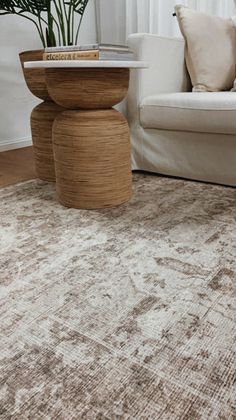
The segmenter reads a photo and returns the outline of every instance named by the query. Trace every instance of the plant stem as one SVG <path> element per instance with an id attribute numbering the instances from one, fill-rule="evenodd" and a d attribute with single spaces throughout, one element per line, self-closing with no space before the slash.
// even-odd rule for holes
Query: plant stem
<path id="1" fill-rule="evenodd" d="M 59 8 L 55 0 L 53 0 L 53 1 L 58 18 L 59 23 L 57 23 L 59 30 L 58 28 L 58 33 L 60 30 L 61 34 L 63 43 L 63 45 L 66 45 L 66 40 L 65 27 L 64 22 L 63 11 L 60 0 L 59 1 Z M 54 17 L 53 18 L 53 19 L 56 24 L 56 21 Z M 59 41 L 60 43 L 62 42 L 60 41 Z"/>
<path id="2" fill-rule="evenodd" d="M 38 29 L 40 33 L 41 41 L 43 38 L 43 45 L 45 49 L 46 43 L 44 36 L 42 25 L 41 21 L 42 23 L 42 20 L 40 14 L 38 14 L 38 23 L 39 29 Z"/>
<path id="3" fill-rule="evenodd" d="M 75 41 L 75 45 L 79 44 L 78 43 L 78 39 L 80 30 L 83 17 L 83 14 L 80 19 L 80 21 L 77 29 Z"/>
<path id="4" fill-rule="evenodd" d="M 74 45 L 74 34 L 75 30 L 74 32 L 75 18 L 75 13 L 73 10 L 72 21 L 72 45 Z"/>
<path id="5" fill-rule="evenodd" d="M 64 0 L 62 0 L 63 6 L 65 17 L 67 20 L 67 13 L 66 6 Z M 61 7 L 61 0 L 59 0 L 60 4 Z"/>
<path id="6" fill-rule="evenodd" d="M 61 32 L 60 27 L 57 21 L 53 18 L 53 19 L 55 23 L 57 28 L 58 36 L 59 45 L 61 45 Z"/>
<path id="7" fill-rule="evenodd" d="M 58 36 L 59 43 L 61 46 L 61 28 L 59 24 L 56 19 L 52 16 L 51 16 L 53 21 L 55 24 L 57 28 Z"/>
<path id="8" fill-rule="evenodd" d="M 67 35 L 68 45 L 71 45 L 71 32 L 70 34 L 71 28 L 71 22 L 72 14 L 73 0 L 71 0 L 70 3 L 68 12 L 67 29 Z"/>

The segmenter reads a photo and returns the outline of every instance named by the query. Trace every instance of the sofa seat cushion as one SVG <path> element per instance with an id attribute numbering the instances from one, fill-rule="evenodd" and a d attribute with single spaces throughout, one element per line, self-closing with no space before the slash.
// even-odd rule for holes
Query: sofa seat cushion
<path id="1" fill-rule="evenodd" d="M 143 128 L 182 131 L 230 134 L 236 134 L 236 93 L 232 92 L 208 92 L 200 93 L 185 92 L 181 93 L 171 93 L 154 95 L 144 98 L 140 106 L 140 121 Z"/>

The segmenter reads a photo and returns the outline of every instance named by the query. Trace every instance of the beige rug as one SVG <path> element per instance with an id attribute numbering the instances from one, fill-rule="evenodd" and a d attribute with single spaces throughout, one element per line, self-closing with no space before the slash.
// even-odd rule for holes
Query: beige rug
<path id="1" fill-rule="evenodd" d="M 1 247 L 0 252 L 0 360 L 0 419 L 55 419 L 59 420 L 80 419 L 157 419 L 166 420 L 185 419 L 236 420 L 236 414 L 236 229 L 236 189 L 215 186 L 138 174 L 134 178 L 134 196 L 130 204 L 111 210 L 90 212 L 63 208 L 56 202 L 54 184 L 32 181 L 0 190 Z"/>

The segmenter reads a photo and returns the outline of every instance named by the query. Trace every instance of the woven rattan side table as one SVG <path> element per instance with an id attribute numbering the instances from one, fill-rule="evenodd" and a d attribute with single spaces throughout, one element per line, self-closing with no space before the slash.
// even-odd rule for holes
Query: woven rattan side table
<path id="1" fill-rule="evenodd" d="M 147 68 L 146 63 L 137 61 L 130 62 L 104 61 L 40 61 L 24 63 L 27 68 L 46 67 L 46 80 L 48 91 L 54 102 L 67 110 L 58 114 L 53 125 L 53 144 L 58 200 L 64 206 L 83 209 L 96 209 L 113 207 L 128 201 L 132 194 L 132 180 L 130 150 L 130 140 L 128 124 L 123 115 L 112 107 L 122 101 L 128 93 L 130 69 Z"/>

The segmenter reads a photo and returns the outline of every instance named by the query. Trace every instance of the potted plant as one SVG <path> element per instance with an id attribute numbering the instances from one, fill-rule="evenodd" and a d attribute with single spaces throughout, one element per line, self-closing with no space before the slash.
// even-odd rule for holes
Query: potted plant
<path id="1" fill-rule="evenodd" d="M 62 46 L 77 44 L 81 24 L 84 13 L 89 0 L 0 0 L 0 15 L 14 14 L 30 21 L 36 28 L 42 43 L 43 48 L 47 47 Z M 24 69 L 24 61 L 34 61 L 43 60 L 43 49 L 42 50 L 26 51 L 21 53 L 20 58 L 27 86 L 33 94 L 44 101 L 35 108 L 31 114 L 31 126 L 35 160 L 37 174 L 40 179 L 48 181 L 55 181 L 55 174 L 54 159 L 52 139 L 52 126 L 55 118 L 63 109 L 53 102 L 49 95 L 46 84 L 45 69 Z"/>
<path id="2" fill-rule="evenodd" d="M 78 42 L 79 33 L 84 13 L 89 0 L 0 0 L 0 15 L 4 15 L 13 14 L 19 16 L 32 22 L 37 30 L 42 43 L 43 48 L 48 47 L 61 46 L 76 45 Z M 49 100 L 49 96 L 47 92 L 45 81 L 45 74 L 44 70 L 39 70 L 35 71 L 23 69 L 27 85 L 34 95 L 44 100 Z M 22 66 L 25 61 L 42 60 L 43 50 L 36 50 L 34 51 L 27 51 L 20 54 Z"/>

